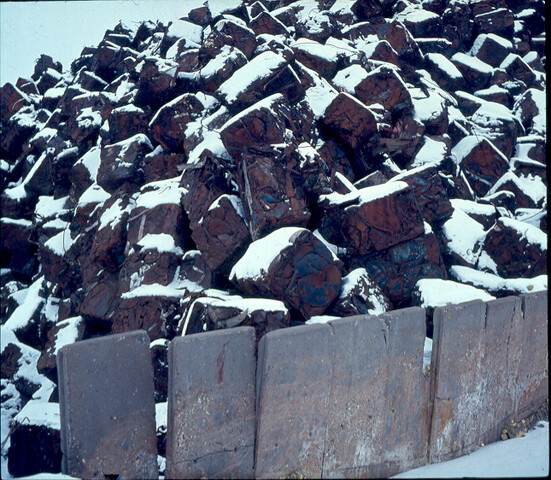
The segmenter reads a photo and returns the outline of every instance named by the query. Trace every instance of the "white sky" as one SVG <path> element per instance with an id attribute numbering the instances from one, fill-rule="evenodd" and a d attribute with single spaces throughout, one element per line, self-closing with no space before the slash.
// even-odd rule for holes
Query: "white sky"
<path id="1" fill-rule="evenodd" d="M 76 1 L 0 2 L 0 85 L 9 82 L 15 83 L 18 77 L 29 77 L 33 74 L 35 61 L 43 53 L 50 55 L 53 59 L 62 63 L 64 70 L 68 70 L 72 61 L 78 57 L 84 46 L 96 46 L 103 37 L 106 30 L 112 28 L 121 20 L 130 26 L 134 22 L 145 20 L 159 20 L 164 23 L 186 15 L 189 10 L 203 4 L 205 0 L 110 0 Z"/>

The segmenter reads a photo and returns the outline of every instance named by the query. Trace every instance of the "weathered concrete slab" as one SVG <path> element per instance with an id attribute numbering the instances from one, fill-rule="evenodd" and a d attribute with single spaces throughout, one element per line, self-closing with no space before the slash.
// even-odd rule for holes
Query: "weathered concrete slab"
<path id="1" fill-rule="evenodd" d="M 323 324 L 292 328 L 269 333 L 260 341 L 257 374 L 257 431 L 256 474 L 257 478 L 278 478 L 296 475 L 320 478 L 351 478 L 386 477 L 426 463 L 429 428 L 428 393 L 423 375 L 423 346 L 425 335 L 425 311 L 420 308 L 411 308 L 378 316 L 358 316 Z"/>
<path id="2" fill-rule="evenodd" d="M 434 383 L 432 389 L 434 397 L 429 453 L 429 461 L 433 463 L 454 458 L 476 448 L 480 435 L 480 412 L 484 410 L 484 389 L 483 384 L 484 374 L 482 364 L 484 353 L 486 304 L 479 300 L 434 309 L 434 332 L 431 368 Z"/>
<path id="3" fill-rule="evenodd" d="M 158 479 L 153 376 L 148 336 L 143 330 L 82 341 L 63 347 L 58 353 L 57 361 L 61 424 L 62 469 L 64 473 L 80 478 L 94 478 L 102 479 L 113 475 L 125 479 L 135 478 Z"/>
<path id="4" fill-rule="evenodd" d="M 521 419 L 537 410 L 548 396 L 548 291 L 543 291 L 520 296 L 522 300 L 523 320 L 522 356 L 519 367 L 515 403 L 515 418 Z"/>
<path id="5" fill-rule="evenodd" d="M 477 413 L 480 424 L 480 433 L 477 444 L 486 444 L 499 440 L 502 430 L 514 416 L 515 402 L 515 387 L 522 350 L 522 320 L 521 301 L 518 297 L 512 296 L 487 302 L 484 341 L 484 355 L 481 361 L 481 369 L 482 375 L 479 380 L 483 385 L 483 400 Z"/>
<path id="6" fill-rule="evenodd" d="M 255 417 L 255 332 L 253 327 L 240 327 L 174 338 L 169 348 L 168 417 L 166 478 L 252 478 L 254 467 Z"/>
<path id="7" fill-rule="evenodd" d="M 330 393 L 330 379 L 332 372 L 331 347 L 331 327 L 326 324 L 301 326 L 269 332 L 262 339 L 259 345 L 258 391 L 257 430 L 255 459 L 256 463 L 255 478 L 278 478 L 296 476 L 296 478 L 320 478 L 323 470 L 323 457 L 327 425 L 326 419 Z"/>
<path id="8" fill-rule="evenodd" d="M 423 347 L 425 336 L 425 310 L 417 307 L 392 312 L 378 316 L 359 316 L 330 322 L 333 332 L 333 365 L 322 477 L 327 478 L 384 478 L 425 464 L 427 460 L 427 447 L 429 431 L 428 392 L 424 387 L 423 366 Z"/>

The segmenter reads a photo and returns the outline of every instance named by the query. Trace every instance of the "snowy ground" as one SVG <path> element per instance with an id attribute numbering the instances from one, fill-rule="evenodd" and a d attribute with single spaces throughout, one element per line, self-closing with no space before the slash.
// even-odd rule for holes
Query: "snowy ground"
<path id="1" fill-rule="evenodd" d="M 481 448 L 469 455 L 445 462 L 426 466 L 400 474 L 391 478 L 460 478 L 464 477 L 485 478 L 506 478 L 547 477 L 549 473 L 549 422 L 540 422 L 535 429 L 529 432 L 524 437 L 500 441 Z"/>
<path id="2" fill-rule="evenodd" d="M 463 477 L 488 478 L 508 478 L 545 477 L 549 476 L 549 422 L 540 422 L 534 430 L 530 431 L 522 438 L 516 438 L 498 442 L 481 448 L 469 455 L 446 462 L 426 466 L 400 474 L 391 478 L 459 478 Z M 72 478 L 65 475 L 39 474 L 26 478 L 36 480 L 68 480 Z M 13 478 L 7 473 L 6 461 L 2 457 L 1 479 Z"/>

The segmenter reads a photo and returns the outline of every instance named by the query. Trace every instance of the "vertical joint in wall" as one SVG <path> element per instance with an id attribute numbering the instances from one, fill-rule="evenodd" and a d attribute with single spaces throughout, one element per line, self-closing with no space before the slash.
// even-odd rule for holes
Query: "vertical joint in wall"
<path id="1" fill-rule="evenodd" d="M 323 448 L 322 460 L 321 464 L 320 477 L 324 479 L 325 469 L 325 460 L 327 452 L 328 443 L 329 425 L 329 421 L 330 403 L 333 396 L 333 384 L 335 365 L 335 351 L 336 349 L 334 343 L 335 336 L 334 327 L 331 322 L 327 322 L 330 328 L 330 339 L 331 339 L 329 343 L 331 351 L 331 372 L 329 380 L 329 390 L 327 394 L 325 414 L 325 432 Z"/>
<path id="2" fill-rule="evenodd" d="M 431 464 L 431 458 L 432 428 L 434 416 L 434 402 L 437 389 L 437 382 L 439 351 L 442 327 L 441 324 L 443 320 L 443 312 L 442 308 L 435 308 L 432 313 L 433 325 L 433 341 L 431 355 L 430 371 L 428 380 L 429 384 L 428 391 L 428 429 L 427 452 L 427 461 Z"/>

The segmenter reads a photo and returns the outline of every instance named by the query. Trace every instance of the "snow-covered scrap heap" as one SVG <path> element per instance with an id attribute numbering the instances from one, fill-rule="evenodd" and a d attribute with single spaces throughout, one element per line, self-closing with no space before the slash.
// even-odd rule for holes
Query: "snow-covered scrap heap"
<path id="1" fill-rule="evenodd" d="M 208 2 L 166 25 L 147 22 L 133 30 L 119 23 L 96 47 L 86 47 L 67 72 L 47 55 L 39 58 L 33 76 L 1 87 L 1 142 L 2 416 L 2 432 L 28 400 L 56 401 L 56 353 L 62 345 L 95 336 L 144 328 L 153 341 L 213 329 L 252 324 L 259 336 L 273 329 L 302 323 L 314 317 L 372 314 L 413 305 L 433 306 L 456 301 L 454 291 L 468 292 L 467 299 L 485 299 L 547 288 L 546 102 L 544 1 L 498 0 L 297 0 Z M 14 474 L 30 474 L 43 469 L 38 458 L 27 470 L 14 468 Z"/>

